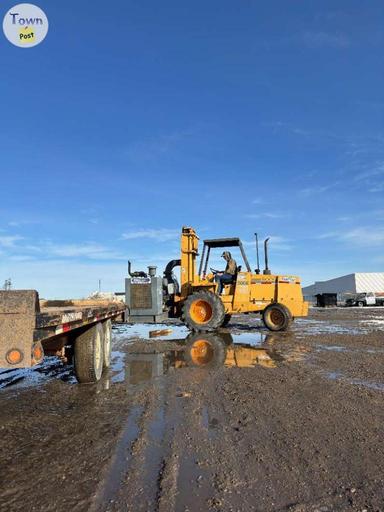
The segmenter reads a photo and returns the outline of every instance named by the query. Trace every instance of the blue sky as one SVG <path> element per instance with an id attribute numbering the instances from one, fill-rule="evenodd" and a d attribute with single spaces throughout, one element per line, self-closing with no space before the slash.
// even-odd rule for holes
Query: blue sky
<path id="1" fill-rule="evenodd" d="M 253 233 L 258 230 L 260 238 L 271 236 L 271 270 L 301 275 L 305 284 L 355 271 L 382 271 L 384 266 L 384 31 L 384 8 L 381 1 L 299 1 L 142 1 L 42 2 L 36 4 L 46 12 L 51 26 L 44 43 L 28 50 L 14 47 L 0 34 L 1 75 L 0 158 L 1 193 L 0 212 L 0 284 L 10 276 L 16 288 L 37 288 L 44 297 L 84 296 L 96 288 L 100 277 L 103 290 L 122 290 L 128 257 L 138 269 L 154 262 L 162 269 L 168 260 L 177 257 L 180 226 L 193 225 L 203 238 L 239 235 L 246 243 L 248 255 L 254 267 Z M 15 4 L 2 2 L 4 13 Z"/>

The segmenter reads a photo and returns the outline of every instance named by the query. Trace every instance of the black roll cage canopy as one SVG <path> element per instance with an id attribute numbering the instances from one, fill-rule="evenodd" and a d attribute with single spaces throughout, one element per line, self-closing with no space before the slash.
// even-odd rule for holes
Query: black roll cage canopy
<path id="1" fill-rule="evenodd" d="M 241 240 L 238 238 L 222 238 L 220 239 L 211 239 L 203 241 L 203 250 L 200 262 L 199 269 L 199 277 L 202 273 L 206 274 L 207 270 L 210 252 L 211 248 L 220 248 L 239 247 L 241 254 L 248 272 L 252 272 L 244 250 Z"/>

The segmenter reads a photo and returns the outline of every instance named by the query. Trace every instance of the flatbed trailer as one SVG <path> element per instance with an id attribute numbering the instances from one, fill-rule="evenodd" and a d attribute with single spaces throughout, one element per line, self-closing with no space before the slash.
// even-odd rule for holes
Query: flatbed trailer
<path id="1" fill-rule="evenodd" d="M 8 290 L 0 292 L 0 368 L 27 368 L 41 363 L 45 355 L 54 355 L 60 357 L 64 363 L 73 363 L 77 380 L 82 383 L 97 382 L 101 377 L 103 370 L 110 365 L 112 321 L 120 318 L 124 320 L 127 306 L 122 302 L 117 302 L 98 300 L 40 301 L 37 290 Z"/>

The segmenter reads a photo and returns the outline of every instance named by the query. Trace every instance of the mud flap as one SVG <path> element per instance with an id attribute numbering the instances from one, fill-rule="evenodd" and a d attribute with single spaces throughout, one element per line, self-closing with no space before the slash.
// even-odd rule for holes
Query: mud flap
<path id="1" fill-rule="evenodd" d="M 39 299 L 37 291 L 33 290 L 11 290 L 7 291 L 0 291 L 0 368 L 16 368 L 29 367 L 33 365 L 32 356 L 33 335 L 36 324 L 36 314 L 39 313 Z M 21 353 L 21 360 L 13 364 L 9 363 L 10 355 L 15 350 Z"/>

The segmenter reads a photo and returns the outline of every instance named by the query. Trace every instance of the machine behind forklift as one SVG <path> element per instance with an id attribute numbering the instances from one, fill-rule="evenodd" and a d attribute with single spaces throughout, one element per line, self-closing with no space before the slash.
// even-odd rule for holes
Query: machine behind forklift
<path id="1" fill-rule="evenodd" d="M 300 278 L 292 275 L 272 275 L 268 267 L 268 239 L 264 242 L 265 254 L 265 269 L 261 275 L 259 267 L 253 273 L 246 256 L 240 238 L 229 238 L 205 240 L 198 272 L 196 268 L 196 259 L 198 255 L 198 236 L 192 227 L 183 227 L 181 237 L 181 258 L 169 262 L 165 269 L 163 279 L 156 277 L 155 267 L 149 267 L 149 272 L 132 272 L 129 264 L 130 277 L 126 279 L 126 302 L 128 309 L 128 321 L 137 322 L 156 322 L 171 318 L 180 318 L 190 330 L 207 332 L 213 331 L 227 324 L 234 314 L 260 313 L 265 326 L 272 331 L 286 330 L 294 318 L 308 315 L 308 303 L 303 300 Z M 208 273 L 209 258 L 213 248 L 239 248 L 246 270 L 242 271 L 242 265 L 238 267 L 232 283 L 224 285 L 222 296 L 217 294 L 218 285 L 215 279 L 216 271 L 212 267 Z M 174 273 L 174 268 L 180 266 L 180 285 Z"/>

